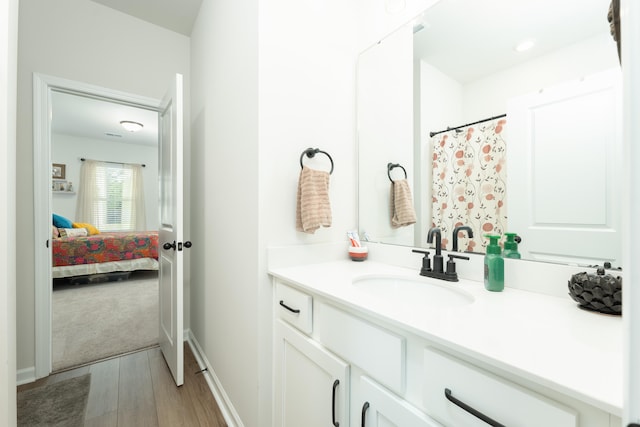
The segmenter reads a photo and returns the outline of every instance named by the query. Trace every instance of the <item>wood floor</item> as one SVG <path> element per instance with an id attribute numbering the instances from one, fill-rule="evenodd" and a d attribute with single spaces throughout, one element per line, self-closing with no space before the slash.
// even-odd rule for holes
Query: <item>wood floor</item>
<path id="1" fill-rule="evenodd" d="M 195 359 L 188 344 L 185 343 L 184 356 L 184 386 L 176 387 L 172 377 L 159 348 L 153 348 L 52 375 L 46 378 L 18 387 L 19 391 L 86 374 L 91 372 L 91 383 L 85 418 L 85 426 L 95 427 L 158 426 L 195 426 L 225 427 L 227 426 Z"/>

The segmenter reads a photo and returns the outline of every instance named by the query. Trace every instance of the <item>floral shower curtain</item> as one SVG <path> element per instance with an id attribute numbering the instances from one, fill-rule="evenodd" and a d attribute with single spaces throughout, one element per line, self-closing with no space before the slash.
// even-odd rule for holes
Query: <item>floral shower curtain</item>
<path id="1" fill-rule="evenodd" d="M 458 249 L 475 252 L 484 252 L 488 241 L 483 235 L 488 234 L 503 234 L 506 230 L 507 217 L 506 200 L 506 144 L 504 138 L 506 119 L 501 118 L 450 131 L 433 136 L 431 142 L 433 149 L 433 189 L 432 226 L 441 228 L 442 235 L 442 249 L 451 249 L 452 230 L 457 226 L 466 225 L 472 228 L 474 237 L 468 240 L 466 232 L 460 232 Z"/>

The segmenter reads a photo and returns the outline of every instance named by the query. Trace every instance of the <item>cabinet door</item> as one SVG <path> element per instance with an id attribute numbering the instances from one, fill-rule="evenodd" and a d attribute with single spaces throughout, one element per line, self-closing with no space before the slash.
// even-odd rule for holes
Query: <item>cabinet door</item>
<path id="1" fill-rule="evenodd" d="M 290 427 L 307 427 L 348 426 L 349 365 L 323 348 L 316 342 L 279 320 L 275 321 L 275 406 L 274 410 L 275 426 Z"/>
<path id="2" fill-rule="evenodd" d="M 360 427 L 402 427 L 406 426 L 419 427 L 441 427 L 441 425 L 407 402 L 388 391 L 367 377 L 361 377 L 360 386 L 361 397 L 360 402 Z"/>

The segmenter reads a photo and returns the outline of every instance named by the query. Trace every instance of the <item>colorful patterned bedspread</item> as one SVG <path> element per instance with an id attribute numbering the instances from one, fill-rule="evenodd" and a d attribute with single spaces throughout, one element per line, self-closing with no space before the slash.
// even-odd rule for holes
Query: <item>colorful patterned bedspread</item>
<path id="1" fill-rule="evenodd" d="M 88 264 L 143 258 L 158 258 L 158 231 L 144 231 L 142 232 L 112 232 L 82 237 L 68 237 L 53 239 L 53 267 L 62 266 Z"/>

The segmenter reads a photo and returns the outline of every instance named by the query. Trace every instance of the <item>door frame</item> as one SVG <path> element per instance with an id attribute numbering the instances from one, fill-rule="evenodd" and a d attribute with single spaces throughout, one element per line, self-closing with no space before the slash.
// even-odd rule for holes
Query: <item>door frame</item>
<path id="1" fill-rule="evenodd" d="M 48 376 L 52 371 L 52 269 L 51 271 L 52 259 L 51 249 L 48 244 L 51 239 L 52 196 L 51 191 L 51 140 L 52 90 L 82 96 L 90 97 L 160 112 L 161 100 L 151 98 L 80 82 L 38 73 L 33 73 L 33 120 L 34 214 L 34 265 L 35 287 L 35 379 Z"/>

